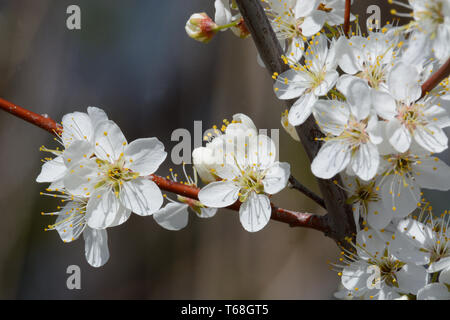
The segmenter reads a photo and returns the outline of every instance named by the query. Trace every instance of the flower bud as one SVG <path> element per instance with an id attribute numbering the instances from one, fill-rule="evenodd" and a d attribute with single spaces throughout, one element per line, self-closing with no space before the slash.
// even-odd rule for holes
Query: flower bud
<path id="1" fill-rule="evenodd" d="M 250 36 L 250 32 L 247 27 L 245 23 L 243 18 L 241 17 L 237 25 L 231 28 L 233 33 L 237 36 L 242 39 L 244 39 Z"/>
<path id="2" fill-rule="evenodd" d="M 186 33 L 187 31 L 188 36 L 196 40 L 204 43 L 208 43 L 214 36 L 218 32 L 218 27 L 216 23 L 205 13 L 194 13 L 187 22 L 185 27 Z"/>

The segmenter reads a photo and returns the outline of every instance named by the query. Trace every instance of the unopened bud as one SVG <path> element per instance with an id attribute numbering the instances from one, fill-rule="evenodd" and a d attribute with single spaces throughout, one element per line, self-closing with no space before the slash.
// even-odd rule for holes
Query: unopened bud
<path id="1" fill-rule="evenodd" d="M 240 38 L 243 39 L 248 38 L 246 37 L 250 36 L 250 32 L 247 27 L 245 23 L 243 18 L 241 17 L 239 21 L 236 26 L 231 28 L 234 34 Z"/>
<path id="2" fill-rule="evenodd" d="M 194 13 L 186 23 L 185 29 L 189 37 L 201 42 L 206 43 L 210 41 L 218 31 L 218 27 L 216 23 L 205 13 Z"/>

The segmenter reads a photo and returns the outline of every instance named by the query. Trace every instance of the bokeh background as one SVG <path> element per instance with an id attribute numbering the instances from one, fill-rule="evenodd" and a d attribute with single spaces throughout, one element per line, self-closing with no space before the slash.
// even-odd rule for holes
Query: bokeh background
<path id="1" fill-rule="evenodd" d="M 282 106 L 272 93 L 270 76 L 256 63 L 256 51 L 251 40 L 240 40 L 229 32 L 221 33 L 208 45 L 193 41 L 186 36 L 183 26 L 191 13 L 205 11 L 213 16 L 213 0 L 83 0 L 0 0 L 0 96 L 38 113 L 46 114 L 59 121 L 64 114 L 75 111 L 85 111 L 88 106 L 101 106 L 121 128 L 129 141 L 142 137 L 156 136 L 163 141 L 169 154 L 176 142 L 171 141 L 171 133 L 178 128 L 185 128 L 193 133 L 194 120 L 202 120 L 204 130 L 239 111 L 251 116 L 259 128 L 279 128 Z M 92 268 L 85 261 L 83 239 L 65 245 L 55 232 L 43 232 L 44 226 L 53 223 L 53 217 L 42 217 L 39 212 L 53 210 L 58 202 L 38 195 L 45 186 L 35 183 L 43 155 L 39 150 L 40 145 L 57 146 L 48 133 L 6 113 L 0 113 L 0 299 L 21 299 L 330 299 L 339 282 L 336 272 L 330 271 L 326 261 L 337 261 L 338 250 L 333 241 L 314 231 L 290 227 L 273 221 L 262 231 L 252 235 L 244 231 L 235 212 L 222 209 L 214 219 L 202 220 L 192 215 L 187 228 L 178 232 L 167 231 L 158 226 L 151 217 L 132 216 L 126 224 L 109 230 L 110 261 L 101 269 Z M 318 191 L 301 146 L 280 129 L 280 159 L 291 163 L 294 175 L 311 188 Z M 274 198 L 274 202 L 290 209 L 323 212 L 311 201 L 295 191 L 287 190 Z M 82 14 L 82 30 L 72 32 L 66 28 L 66 8 L 72 4 L 80 5 Z M 66 286 L 66 268 L 73 264 L 81 267 L 82 290 L 68 290 Z M 365 20 L 367 6 L 378 3 L 383 9 L 383 21 L 389 18 L 386 1 L 356 1 L 354 8 Z M 433 206 L 447 206 L 449 193 L 435 193 L 430 195 L 436 202 Z M 171 166 L 181 175 L 181 168 L 172 165 L 169 158 L 157 173 L 166 176 Z"/>

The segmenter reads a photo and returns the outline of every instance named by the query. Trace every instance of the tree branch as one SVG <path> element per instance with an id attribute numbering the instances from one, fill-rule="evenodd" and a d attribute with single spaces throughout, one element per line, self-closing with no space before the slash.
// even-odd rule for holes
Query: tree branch
<path id="1" fill-rule="evenodd" d="M 321 198 L 316 194 L 310 190 L 305 186 L 298 181 L 295 177 L 291 175 L 289 178 L 289 182 L 291 186 L 291 188 L 295 189 L 302 193 L 314 201 L 321 206 L 321 207 L 326 208 L 324 200 Z"/>
<path id="2" fill-rule="evenodd" d="M 422 85 L 422 94 L 421 98 L 423 97 L 439 84 L 439 83 L 450 75 L 450 59 L 449 59 Z"/>
<path id="3" fill-rule="evenodd" d="M 310 228 L 327 233 L 329 232 L 328 221 L 327 216 L 321 216 L 310 213 L 306 213 L 296 212 L 276 207 L 272 204 L 272 214 L 271 219 L 288 224 L 292 227 L 301 227 Z M 52 134 L 57 135 L 62 134 L 62 127 L 53 120 L 47 116 L 40 115 L 18 106 L 4 99 L 0 98 L 0 108 L 47 131 Z M 180 183 L 153 174 L 148 177 L 157 184 L 161 190 L 162 190 L 193 199 L 198 200 L 198 194 L 200 189 L 196 187 Z M 227 207 L 238 212 L 241 204 L 239 202 Z"/>
<path id="4" fill-rule="evenodd" d="M 343 30 L 346 37 L 348 37 L 349 36 L 350 26 L 351 6 L 351 0 L 346 0 L 345 5 L 344 21 Z"/>
<path id="5" fill-rule="evenodd" d="M 281 58 L 283 52 L 264 10 L 259 0 L 235 0 L 248 28 L 252 34 L 252 38 L 264 63 L 271 76 L 276 72 L 280 74 L 288 69 L 288 66 L 284 64 Z M 330 229 L 329 236 L 340 243 L 345 244 L 345 239 L 355 233 L 356 229 L 351 208 L 346 202 L 347 197 L 344 191 L 335 184 L 332 180 L 337 180 L 339 185 L 342 185 L 339 175 L 333 179 L 327 180 L 317 179 L 328 213 L 328 221 Z M 302 143 L 309 158 L 312 161 L 318 152 L 322 143 L 315 138 L 324 137 L 314 120 L 311 116 L 303 125 L 296 127 L 298 133 Z M 287 107 L 291 106 L 293 102 L 289 102 Z"/>

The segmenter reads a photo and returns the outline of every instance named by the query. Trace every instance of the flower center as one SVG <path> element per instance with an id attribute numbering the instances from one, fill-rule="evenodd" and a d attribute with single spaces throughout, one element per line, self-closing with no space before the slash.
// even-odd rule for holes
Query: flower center
<path id="1" fill-rule="evenodd" d="M 426 124 L 423 119 L 423 115 L 420 109 L 421 109 L 421 105 L 417 104 L 414 104 L 410 105 L 401 105 L 398 113 L 397 118 L 407 129 L 411 131 L 415 130 L 417 126 L 425 125 Z"/>
<path id="2" fill-rule="evenodd" d="M 111 187 L 114 191 L 117 197 L 123 183 L 139 177 L 139 173 L 132 171 L 124 166 L 125 162 L 121 156 L 118 160 L 113 163 L 106 161 L 98 159 L 96 161 L 103 174 L 101 181 L 95 186 L 96 189 L 103 186 Z"/>
<path id="3" fill-rule="evenodd" d="M 257 169 L 253 166 L 241 171 L 241 175 L 235 178 L 235 182 L 241 187 L 239 194 L 240 200 L 242 202 L 246 201 L 249 195 L 252 191 L 258 194 L 264 193 L 264 186 L 262 180 L 264 177 L 265 173 Z"/>
<path id="4" fill-rule="evenodd" d="M 368 184 L 361 184 L 359 180 L 357 178 L 356 180 L 357 188 L 352 196 L 348 198 L 347 203 L 350 204 L 359 203 L 365 208 L 367 213 L 368 204 L 371 202 L 375 202 L 380 200 L 380 198 L 377 192 L 376 193 L 377 189 L 375 186 L 375 182 L 372 182 Z"/>

